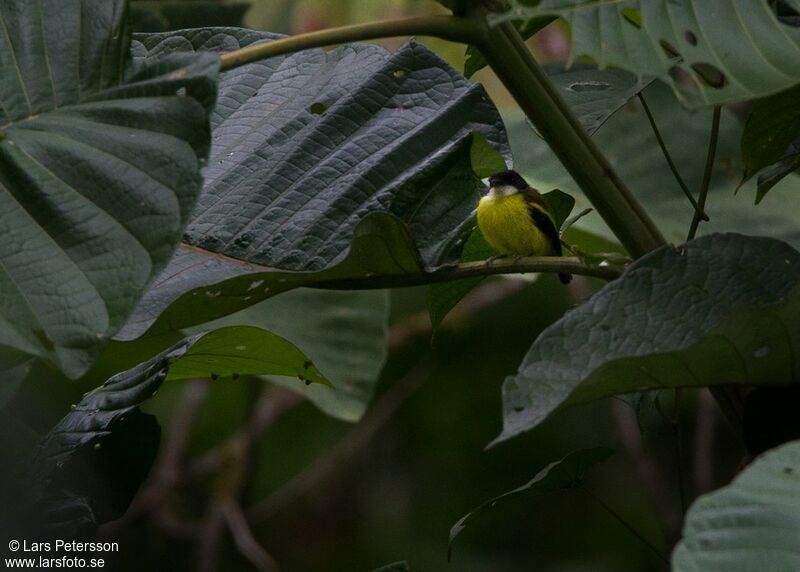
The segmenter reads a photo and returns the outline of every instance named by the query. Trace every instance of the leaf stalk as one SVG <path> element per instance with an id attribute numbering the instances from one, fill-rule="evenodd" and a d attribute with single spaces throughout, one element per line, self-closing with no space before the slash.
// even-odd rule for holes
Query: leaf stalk
<path id="1" fill-rule="evenodd" d="M 485 35 L 485 28 L 477 19 L 466 17 L 437 15 L 385 20 L 326 29 L 297 35 L 241 48 L 221 55 L 220 68 L 223 72 L 259 60 L 313 48 L 366 40 L 402 36 L 431 36 L 455 42 L 467 44 L 481 44 Z"/>

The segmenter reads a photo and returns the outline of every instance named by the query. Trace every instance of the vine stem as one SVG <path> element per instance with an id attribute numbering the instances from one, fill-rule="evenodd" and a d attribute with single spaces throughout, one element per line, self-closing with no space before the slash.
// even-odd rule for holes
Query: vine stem
<path id="1" fill-rule="evenodd" d="M 718 139 L 721 114 L 721 106 L 715 106 L 713 112 L 712 125 L 709 144 L 702 185 L 700 191 L 698 202 L 699 209 L 695 211 L 687 238 L 687 242 L 695 237 L 700 221 L 700 213 L 704 212 L 714 164 Z"/>
<path id="2" fill-rule="evenodd" d="M 436 15 L 429 16 L 394 19 L 344 26 L 306 33 L 241 48 L 221 55 L 220 70 L 226 71 L 254 61 L 307 49 L 365 40 L 402 36 L 430 36 L 465 44 L 481 44 L 485 36 L 485 27 L 475 18 L 455 16 Z"/>
<path id="3" fill-rule="evenodd" d="M 680 174 L 668 150 L 655 121 L 655 119 L 643 95 L 640 91 L 637 96 L 647 117 L 657 141 L 672 173 L 684 193 L 694 208 L 695 212 L 699 211 L 702 220 L 708 221 L 709 217 L 700 207 Z"/>
<path id="4" fill-rule="evenodd" d="M 621 524 L 627 530 L 654 553 L 661 561 L 668 565 L 670 564 L 669 559 L 648 540 L 642 535 L 618 513 L 602 500 L 593 493 L 587 487 L 583 486 L 580 488 L 586 495 L 600 506 Z"/>

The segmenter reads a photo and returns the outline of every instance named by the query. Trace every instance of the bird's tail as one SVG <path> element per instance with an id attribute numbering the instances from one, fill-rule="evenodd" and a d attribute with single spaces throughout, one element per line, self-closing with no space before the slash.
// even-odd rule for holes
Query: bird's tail
<path id="1" fill-rule="evenodd" d="M 558 276 L 559 279 L 562 284 L 568 284 L 570 283 L 572 279 L 572 275 L 571 274 L 559 273 Z"/>

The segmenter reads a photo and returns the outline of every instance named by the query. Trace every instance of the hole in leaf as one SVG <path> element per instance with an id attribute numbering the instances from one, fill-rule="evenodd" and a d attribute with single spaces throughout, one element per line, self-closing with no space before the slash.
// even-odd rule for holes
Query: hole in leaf
<path id="1" fill-rule="evenodd" d="M 686 30 L 684 34 L 684 37 L 687 42 L 688 43 L 693 46 L 696 46 L 698 42 L 697 37 L 692 31 L 688 30 Z"/>
<path id="2" fill-rule="evenodd" d="M 641 13 L 637 9 L 633 8 L 626 8 L 622 10 L 622 15 L 625 20 L 636 27 L 641 29 L 642 27 Z"/>
<path id="3" fill-rule="evenodd" d="M 800 13 L 796 10 L 784 0 L 768 0 L 768 3 L 778 20 L 783 24 L 794 27 L 800 27 Z"/>
<path id="4" fill-rule="evenodd" d="M 606 82 L 585 80 L 587 81 L 580 81 L 572 83 L 567 87 L 568 90 L 573 92 L 602 91 L 611 88 L 611 84 Z"/>
<path id="5" fill-rule="evenodd" d="M 315 102 L 309 107 L 309 111 L 314 114 L 318 115 L 322 115 L 326 111 L 328 107 L 327 105 L 321 102 Z"/>
<path id="6" fill-rule="evenodd" d="M 681 56 L 680 52 L 675 48 L 675 46 L 665 40 L 661 39 L 659 43 L 666 53 L 672 58 L 680 58 Z"/>
<path id="7" fill-rule="evenodd" d="M 728 82 L 723 72 L 713 65 L 708 63 L 701 62 L 690 65 L 691 67 L 703 80 L 708 86 L 715 88 L 721 88 Z"/>
<path id="8" fill-rule="evenodd" d="M 392 72 L 392 76 L 397 79 L 403 78 L 406 74 L 406 70 L 399 69 Z"/>

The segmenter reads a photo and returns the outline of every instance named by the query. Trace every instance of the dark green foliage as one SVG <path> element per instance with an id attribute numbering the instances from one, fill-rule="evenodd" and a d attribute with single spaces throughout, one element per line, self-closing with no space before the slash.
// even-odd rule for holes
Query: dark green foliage
<path id="1" fill-rule="evenodd" d="M 53 0 L 34 2 L 15 0 L 1 5 L 0 18 L 11 43 L 2 52 L 5 63 L 0 94 L 0 210 L 4 222 L 0 253 L 0 344 L 51 361 L 72 378 L 81 375 L 125 320 L 147 285 L 166 266 L 200 191 L 200 165 L 208 153 L 210 137 L 208 115 L 215 102 L 218 59 L 212 54 L 175 54 L 133 64 L 128 54 L 129 39 L 124 26 L 124 0 L 85 0 L 79 5 Z M 84 17 L 94 25 L 81 26 Z"/>
<path id="2" fill-rule="evenodd" d="M 541 334 L 523 361 L 516 376 L 507 379 L 503 388 L 504 429 L 499 441 L 535 427 L 558 407 L 623 393 L 648 389 L 725 384 L 786 384 L 800 381 L 793 359 L 800 321 L 800 254 L 784 243 L 769 239 L 729 234 L 707 236 L 690 242 L 677 251 L 667 246 L 634 262 L 623 275 Z"/>

